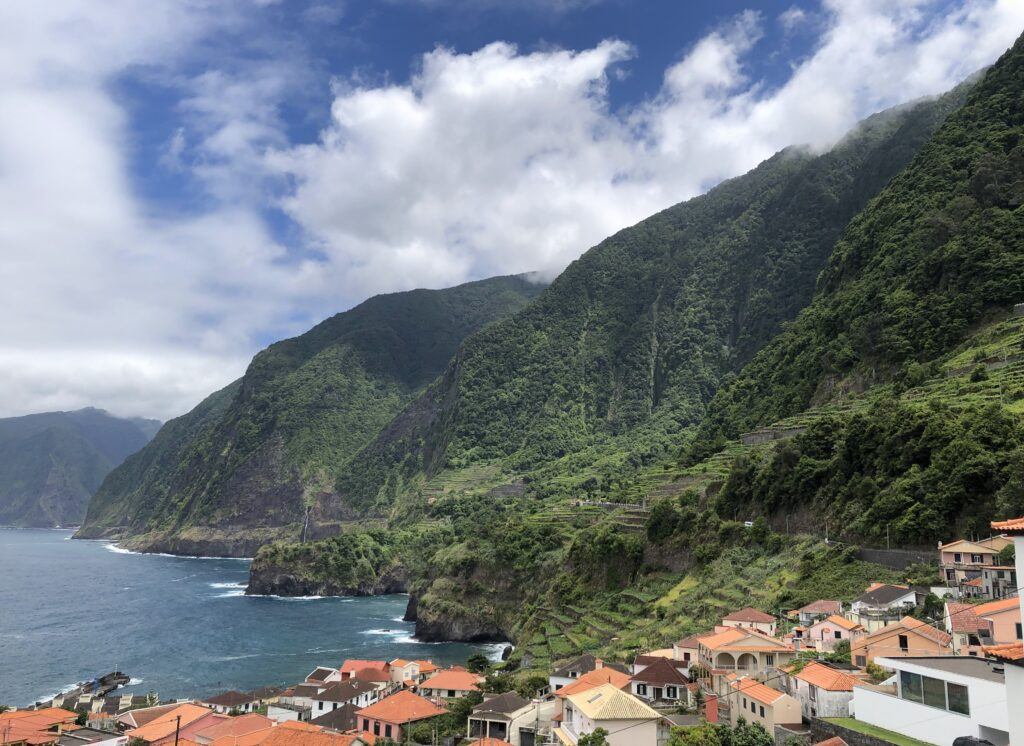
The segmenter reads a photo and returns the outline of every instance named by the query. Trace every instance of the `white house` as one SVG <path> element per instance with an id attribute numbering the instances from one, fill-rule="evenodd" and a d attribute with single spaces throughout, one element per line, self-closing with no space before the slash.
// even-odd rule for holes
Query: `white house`
<path id="1" fill-rule="evenodd" d="M 305 683 L 323 687 L 327 684 L 342 680 L 342 673 L 337 669 L 326 667 L 318 667 L 305 677 Z"/>
<path id="2" fill-rule="evenodd" d="M 846 615 L 848 619 L 859 624 L 868 632 L 874 632 L 890 623 L 898 621 L 910 612 L 918 603 L 917 593 L 910 587 L 876 583 L 870 586 L 864 593 L 852 602 L 850 610 Z"/>
<path id="3" fill-rule="evenodd" d="M 380 691 L 374 683 L 361 681 L 356 679 L 348 679 L 342 681 L 334 682 L 321 691 L 311 697 L 312 703 L 312 717 L 317 717 L 348 704 L 361 708 L 367 707 L 378 700 Z"/>
<path id="4" fill-rule="evenodd" d="M 639 698 L 651 703 L 668 703 L 689 705 L 689 679 L 681 673 L 676 666 L 676 662 L 667 658 L 657 657 L 651 662 L 643 666 L 630 678 L 630 692 Z"/>
<path id="5" fill-rule="evenodd" d="M 549 677 L 550 692 L 555 692 L 568 685 L 593 670 L 603 668 L 605 664 L 602 660 L 590 654 L 584 654 L 554 670 Z"/>
<path id="6" fill-rule="evenodd" d="M 1006 687 L 1006 697 L 1010 730 L 1014 735 L 1014 746 L 1019 742 L 1024 731 L 1024 693 L 1024 643 L 1018 641 L 994 646 L 984 649 L 985 653 L 996 658 L 1005 664 Z M 1015 572 L 1017 578 L 1024 578 L 1024 518 L 1016 518 L 1010 520 L 992 523 L 992 528 L 1003 532 L 1013 539 L 1015 550 Z M 1024 597 L 1018 593 L 1019 617 L 1024 619 Z M 1019 631 L 1022 627 L 1018 621 L 1016 626 Z"/>
<path id="7" fill-rule="evenodd" d="M 864 628 L 859 624 L 839 615 L 831 615 L 812 624 L 807 632 L 807 637 L 818 651 L 829 652 L 833 650 L 838 642 L 843 641 L 851 642 L 857 636 L 865 632 Z"/>
<path id="8" fill-rule="evenodd" d="M 523 746 L 540 742 L 539 734 L 548 732 L 557 704 L 553 699 L 545 700 L 528 700 L 513 692 L 508 692 L 486 699 L 474 708 L 468 719 L 467 737 L 471 739 L 491 738 L 509 743 L 513 746 Z"/>
<path id="9" fill-rule="evenodd" d="M 964 736 L 986 739 L 996 746 L 1010 745 L 1007 703 L 1007 686 L 1001 664 L 971 656 L 931 656 L 933 657 L 877 658 L 875 662 L 884 668 L 895 671 L 895 675 L 883 687 L 861 683 L 855 684 L 852 706 L 857 720 L 940 746 L 952 746 L 955 739 Z"/>
<path id="10" fill-rule="evenodd" d="M 853 696 L 853 688 L 859 680 L 845 672 L 818 661 L 812 661 L 805 664 L 802 669 L 792 665 L 786 672 L 783 682 L 783 689 L 800 703 L 802 715 L 807 718 L 816 717 L 847 717 L 849 713 L 849 704 Z"/>
<path id="11" fill-rule="evenodd" d="M 797 610 L 798 619 L 801 624 L 806 625 L 812 624 L 818 620 L 834 614 L 837 615 L 842 614 L 842 602 L 835 600 L 830 600 L 820 599 L 804 606 Z"/>
<path id="12" fill-rule="evenodd" d="M 608 734 L 606 738 L 610 746 L 657 746 L 659 742 L 659 725 L 661 718 L 659 713 L 637 698 L 608 683 L 600 686 L 570 695 L 565 699 L 561 724 L 553 732 L 562 746 L 576 746 L 580 737 L 602 727 Z"/>
<path id="13" fill-rule="evenodd" d="M 751 607 L 747 607 L 738 611 L 733 612 L 722 618 L 722 626 L 756 630 L 761 633 L 773 637 L 776 631 L 776 617 Z"/>

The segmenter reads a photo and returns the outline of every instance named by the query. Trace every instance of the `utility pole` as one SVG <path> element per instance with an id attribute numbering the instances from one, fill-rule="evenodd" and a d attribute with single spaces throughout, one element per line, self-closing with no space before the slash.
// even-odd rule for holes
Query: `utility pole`
<path id="1" fill-rule="evenodd" d="M 181 715 L 176 716 L 176 726 L 175 731 L 174 746 L 179 746 L 179 739 L 180 725 Z"/>
<path id="2" fill-rule="evenodd" d="M 888 551 L 890 548 L 890 535 L 889 531 L 890 525 L 888 522 L 886 525 L 886 546 Z"/>

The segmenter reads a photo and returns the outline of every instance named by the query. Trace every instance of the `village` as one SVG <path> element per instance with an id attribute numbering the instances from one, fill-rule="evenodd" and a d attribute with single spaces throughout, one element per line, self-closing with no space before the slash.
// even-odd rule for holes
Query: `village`
<path id="1" fill-rule="evenodd" d="M 465 666 L 439 667 L 429 660 L 348 660 L 336 666 L 327 661 L 289 688 L 222 692 L 194 699 L 162 702 L 153 696 L 74 692 L 28 708 L 0 712 L 0 746 L 360 746 L 407 743 L 477 746 L 662 746 L 708 743 L 874 746 L 878 744 L 1024 744 L 1024 653 L 1017 579 L 1024 570 L 1024 518 L 991 523 L 996 535 L 982 540 L 958 539 L 937 547 L 942 586 L 926 587 L 874 583 L 853 599 L 821 599 L 778 615 L 747 607 L 726 614 L 715 627 L 621 662 L 584 654 L 517 688 L 512 677 L 497 676 L 484 656 L 473 656 Z M 926 598 L 942 597 L 941 613 L 925 614 Z M 733 742 L 717 737 L 721 732 L 745 734 Z"/>

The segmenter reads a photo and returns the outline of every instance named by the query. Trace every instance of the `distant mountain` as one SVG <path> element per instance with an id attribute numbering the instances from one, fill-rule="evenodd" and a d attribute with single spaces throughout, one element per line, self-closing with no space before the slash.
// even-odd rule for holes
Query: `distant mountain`
<path id="1" fill-rule="evenodd" d="M 43 527 L 78 525 L 84 517 L 87 503 L 106 475 L 127 457 L 144 446 L 160 426 L 158 421 L 139 418 L 122 419 L 94 407 L 75 411 L 42 413 L 0 420 L 0 525 Z"/>
<path id="2" fill-rule="evenodd" d="M 306 524 L 325 530 L 315 505 L 330 498 L 336 478 L 350 458 L 441 372 L 466 336 L 523 308 L 544 287 L 519 275 L 474 282 L 443 290 L 417 290 L 377 296 L 327 320 L 302 335 L 270 346 L 255 357 L 243 378 L 211 396 L 190 413 L 167 423 L 148 446 L 111 473 L 92 501 L 80 536 L 131 536 L 141 547 L 189 553 L 243 553 L 254 551 L 262 541 L 284 535 L 297 538 Z"/>

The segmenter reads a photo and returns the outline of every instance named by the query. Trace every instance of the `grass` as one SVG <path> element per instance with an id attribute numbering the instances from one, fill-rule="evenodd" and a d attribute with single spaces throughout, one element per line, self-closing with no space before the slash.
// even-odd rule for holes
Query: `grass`
<path id="1" fill-rule="evenodd" d="M 874 726 L 852 718 L 822 718 L 825 720 L 862 734 L 875 737 L 899 746 L 934 746 L 929 743 L 902 735 L 898 733 Z"/>

